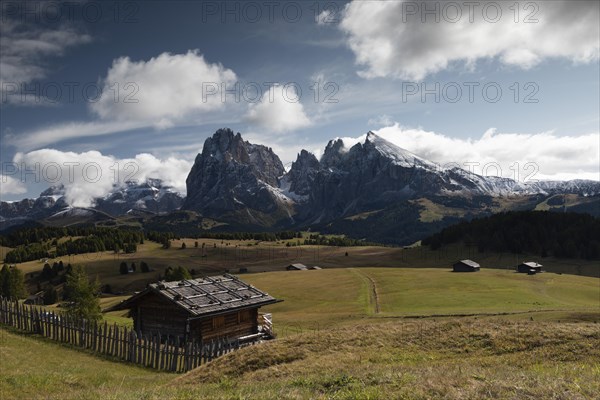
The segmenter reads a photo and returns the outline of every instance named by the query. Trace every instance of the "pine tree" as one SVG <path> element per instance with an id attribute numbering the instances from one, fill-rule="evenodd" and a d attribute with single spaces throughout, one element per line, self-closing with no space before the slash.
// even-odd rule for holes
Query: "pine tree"
<path id="1" fill-rule="evenodd" d="M 172 267 L 167 267 L 165 274 L 164 280 L 167 281 L 180 281 L 186 279 L 191 279 L 192 277 L 189 271 L 186 269 L 180 266 L 177 267 L 173 269 Z"/>
<path id="2" fill-rule="evenodd" d="M 89 278 L 84 269 L 81 265 L 76 265 L 68 275 L 65 288 L 70 294 L 70 299 L 72 303 L 66 312 L 77 319 L 84 319 L 90 321 L 97 321 L 101 319 L 101 310 L 98 297 L 99 287 L 99 283 L 97 279 L 94 283 L 90 283 Z"/>

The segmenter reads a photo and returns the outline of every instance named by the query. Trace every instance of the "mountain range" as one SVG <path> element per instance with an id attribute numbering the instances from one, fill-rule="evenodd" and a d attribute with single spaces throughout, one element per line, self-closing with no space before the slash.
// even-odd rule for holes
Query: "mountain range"
<path id="1" fill-rule="evenodd" d="M 58 224 L 66 217 L 71 224 L 74 214 L 86 215 L 91 221 L 133 215 L 168 220 L 169 213 L 180 210 L 195 214 L 187 228 L 207 229 L 206 221 L 210 221 L 212 229 L 237 230 L 313 229 L 321 232 L 340 233 L 359 238 L 388 243 L 408 244 L 459 220 L 509 210 L 525 210 L 532 209 L 581 211 L 600 216 L 600 182 L 587 180 L 520 182 L 506 178 L 481 176 L 457 167 L 445 168 L 401 148 L 372 132 L 367 133 L 365 140 L 348 147 L 341 138 L 329 141 L 320 159 L 304 149 L 300 152 L 288 171 L 271 148 L 243 140 L 241 134 L 228 129 L 221 129 L 205 141 L 202 152 L 198 154 L 186 180 L 187 196 L 183 197 L 157 179 L 150 179 L 143 183 L 127 182 L 124 187 L 117 187 L 105 197 L 97 199 L 93 208 L 77 210 L 69 207 L 65 199 L 63 187 L 52 187 L 42 193 L 39 198 L 0 204 L 0 222 L 4 227 L 30 219 Z"/>

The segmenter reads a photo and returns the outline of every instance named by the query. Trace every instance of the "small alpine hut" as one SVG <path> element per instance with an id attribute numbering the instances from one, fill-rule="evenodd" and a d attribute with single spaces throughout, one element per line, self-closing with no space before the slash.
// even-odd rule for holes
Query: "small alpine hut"
<path id="1" fill-rule="evenodd" d="M 453 271 L 456 272 L 475 272 L 480 270 L 480 265 L 476 262 L 471 260 L 465 259 L 467 260 L 461 260 L 457 262 L 453 265 Z"/>
<path id="2" fill-rule="evenodd" d="M 542 265 L 536 262 L 528 261 L 529 262 L 524 262 L 518 265 L 517 268 L 517 272 L 522 273 L 527 273 L 531 275 L 541 272 L 542 272 Z"/>
<path id="3" fill-rule="evenodd" d="M 220 338 L 251 340 L 273 335 L 270 314 L 259 315 L 258 311 L 260 307 L 281 301 L 229 274 L 219 276 L 207 277 L 176 282 L 162 282 L 151 284 L 144 290 L 105 311 L 112 311 L 129 309 L 134 322 L 134 328 L 138 334 L 153 336 L 158 334 L 178 338 L 185 341 L 194 339 L 204 341 Z"/>
<path id="4" fill-rule="evenodd" d="M 286 267 L 286 270 L 290 271 L 297 270 L 308 270 L 308 268 L 306 265 L 299 263 L 293 263 L 295 264 L 291 264 Z"/>
<path id="5" fill-rule="evenodd" d="M 41 291 L 29 296 L 24 300 L 24 304 L 31 305 L 43 305 L 44 303 L 44 291 Z"/>

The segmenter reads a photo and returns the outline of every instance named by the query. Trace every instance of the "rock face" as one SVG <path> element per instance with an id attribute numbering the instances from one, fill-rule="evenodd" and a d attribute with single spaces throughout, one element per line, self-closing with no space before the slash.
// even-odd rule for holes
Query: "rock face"
<path id="1" fill-rule="evenodd" d="M 330 141 L 321 160 L 321 167 L 316 175 L 309 194 L 310 209 L 303 212 L 304 217 L 313 222 L 321 222 L 361 212 L 370 209 L 381 208 L 391 203 L 412 198 L 418 194 L 427 194 L 444 184 L 442 177 L 437 174 L 435 165 L 378 137 L 374 133 L 369 133 L 364 143 L 357 143 L 349 149 L 344 148 L 342 140 Z"/>
<path id="2" fill-rule="evenodd" d="M 289 204 L 290 200 L 279 192 L 279 180 L 285 173 L 284 167 L 278 156 L 269 148 L 244 141 L 239 133 L 235 134 L 229 129 L 220 129 L 211 137 L 206 140 L 201 153 L 197 155 L 195 162 L 186 180 L 187 197 L 182 208 L 199 212 L 205 216 L 217 218 L 235 224 L 254 225 L 258 227 L 273 226 L 290 222 Z"/>
<path id="3" fill-rule="evenodd" d="M 524 183 L 505 178 L 480 176 L 459 168 L 443 168 L 393 144 L 372 132 L 367 133 L 365 140 L 349 147 L 340 138 L 329 141 L 320 160 L 303 149 L 287 173 L 276 153 L 266 146 L 249 143 L 229 129 L 220 129 L 206 141 L 186 179 L 187 195 L 185 199 L 158 180 L 150 179 L 142 184 L 128 183 L 123 187 L 117 187 L 108 195 L 96 201 L 95 210 L 116 216 L 137 211 L 166 214 L 177 209 L 192 211 L 220 226 L 233 230 L 295 229 L 315 226 L 319 230 L 335 229 L 339 233 L 369 236 L 373 231 L 380 230 L 377 240 L 397 238 L 413 241 L 462 217 L 489 213 L 502 209 L 533 209 L 540 203 L 544 209 L 556 206 L 563 210 L 568 206 L 577 211 L 600 214 L 600 182 L 580 180 L 561 182 L 544 181 Z M 3 225 L 23 218 L 42 219 L 64 211 L 67 206 L 63 187 L 51 187 L 38 198 L 0 204 L 0 220 Z M 423 212 L 438 225 L 423 223 Z"/>
<path id="4" fill-rule="evenodd" d="M 221 129 L 206 141 L 187 179 L 188 196 L 183 207 L 229 223 L 237 223 L 251 228 L 282 227 L 303 227 L 382 209 L 424 198 L 429 199 L 450 198 L 454 207 L 472 207 L 473 198 L 492 199 L 499 196 L 522 196 L 571 192 L 584 194 L 599 193 L 600 184 L 596 182 L 549 182 L 525 184 L 504 178 L 482 177 L 459 168 L 445 169 L 389 142 L 372 132 L 368 133 L 364 141 L 348 148 L 341 139 L 330 140 L 320 161 L 312 154 L 302 149 L 288 172 L 285 172 L 279 159 L 269 148 L 244 141 L 239 133 L 235 135 L 230 129 Z"/>
<path id="5" fill-rule="evenodd" d="M 287 174 L 287 178 L 290 184 L 289 187 L 289 191 L 300 196 L 304 196 L 309 195 L 315 179 L 321 167 L 321 166 L 317 158 L 311 153 L 303 149 L 298 155 L 296 161 L 292 163 L 289 173 Z"/>

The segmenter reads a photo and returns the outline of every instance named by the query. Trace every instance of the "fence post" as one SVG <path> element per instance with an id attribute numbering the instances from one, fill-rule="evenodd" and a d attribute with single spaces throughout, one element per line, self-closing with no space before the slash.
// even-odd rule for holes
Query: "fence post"
<path id="1" fill-rule="evenodd" d="M 171 371 L 176 372 L 177 372 L 178 362 L 179 351 L 180 349 L 178 341 L 177 343 L 174 343 L 173 350 L 173 355 L 172 362 Z"/>
<path id="2" fill-rule="evenodd" d="M 129 352 L 128 361 L 133 362 L 134 362 L 135 358 L 136 350 L 136 345 L 135 347 L 137 337 L 136 336 L 135 330 L 132 329 L 130 333 L 129 344 Z"/>
<path id="3" fill-rule="evenodd" d="M 183 371 L 186 372 L 190 369 L 189 361 L 190 351 L 190 342 L 185 342 L 184 345 L 183 365 Z"/>
<path id="4" fill-rule="evenodd" d="M 82 320 L 80 323 L 80 329 L 79 327 L 80 333 L 79 347 L 85 347 L 85 320 Z"/>

